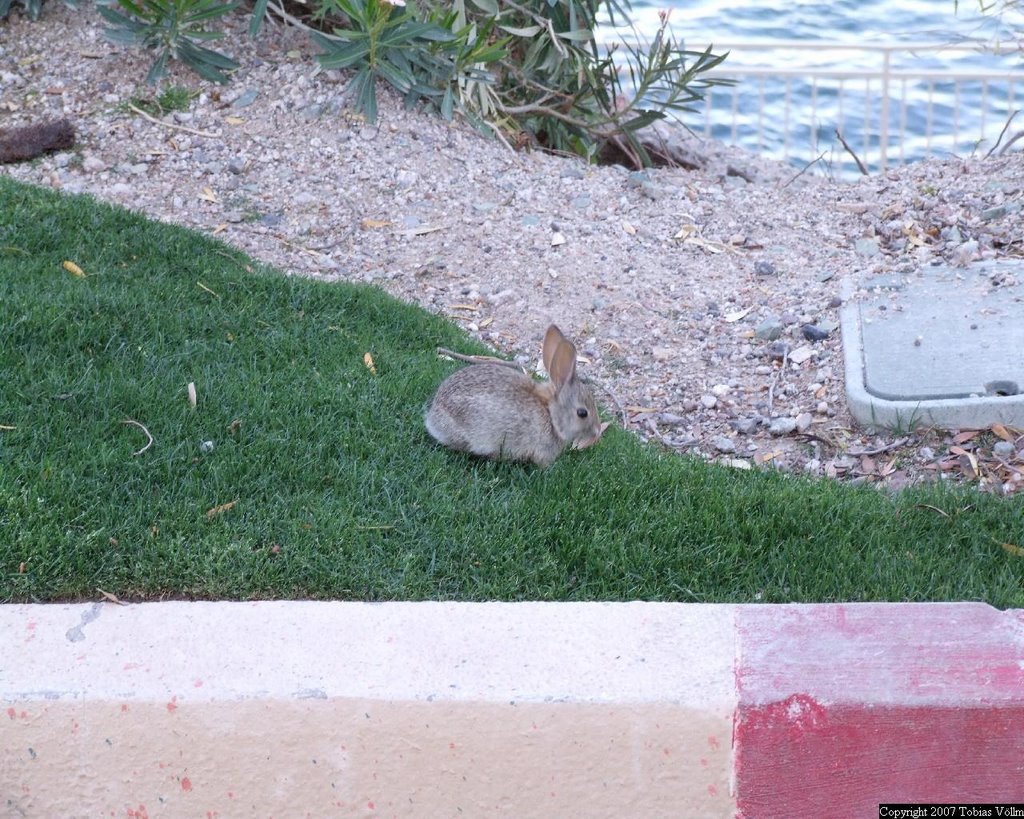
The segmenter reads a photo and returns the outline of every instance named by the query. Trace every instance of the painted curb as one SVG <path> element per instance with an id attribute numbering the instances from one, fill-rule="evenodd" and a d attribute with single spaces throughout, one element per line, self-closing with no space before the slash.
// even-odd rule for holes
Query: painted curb
<path id="1" fill-rule="evenodd" d="M 353 816 L 821 817 L 874 816 L 879 802 L 1024 802 L 1024 610 L 1000 612 L 980 604 L 871 604 L 752 606 L 633 603 L 178 603 L 148 604 L 9 605 L 0 607 L 0 799 L 7 814 L 26 817 Z"/>

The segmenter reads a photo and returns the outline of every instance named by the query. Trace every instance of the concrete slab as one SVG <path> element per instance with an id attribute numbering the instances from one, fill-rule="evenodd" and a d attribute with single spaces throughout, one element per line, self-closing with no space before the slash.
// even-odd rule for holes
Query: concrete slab
<path id="1" fill-rule="evenodd" d="M 523 604 L 262 602 L 256 603 L 171 602 L 125 606 L 102 604 L 0 606 L 0 815 L 28 817 L 417 817 L 688 816 L 727 819 L 737 812 L 730 786 L 732 729 L 735 708 L 733 608 L 660 604 Z"/>
<path id="2" fill-rule="evenodd" d="M 895 274 L 844 281 L 844 307 L 841 313 L 848 404 L 855 419 L 869 427 L 903 428 L 920 425 L 954 428 L 983 428 L 998 422 L 1008 426 L 1024 427 L 1024 262 L 1017 260 L 995 260 L 960 268 L 936 265 L 906 276 Z"/>
<path id="3" fill-rule="evenodd" d="M 703 819 L 843 819 L 875 815 L 879 801 L 1024 803 L 1024 610 L 998 611 L 980 604 L 707 605 L 644 603 L 365 603 L 285 602 L 32 605 L 0 605 L 0 815 L 24 817 L 413 817 L 699 817 Z"/>

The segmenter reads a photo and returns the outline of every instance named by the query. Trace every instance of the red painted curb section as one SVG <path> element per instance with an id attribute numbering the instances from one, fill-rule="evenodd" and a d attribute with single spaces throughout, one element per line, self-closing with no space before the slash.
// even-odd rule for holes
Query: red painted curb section
<path id="1" fill-rule="evenodd" d="M 736 792 L 740 819 L 877 817 L 879 802 L 1024 802 L 1024 610 L 1000 612 L 982 604 L 962 604 L 847 604 L 843 605 L 739 607 L 737 677 L 739 702 L 734 729 Z"/>

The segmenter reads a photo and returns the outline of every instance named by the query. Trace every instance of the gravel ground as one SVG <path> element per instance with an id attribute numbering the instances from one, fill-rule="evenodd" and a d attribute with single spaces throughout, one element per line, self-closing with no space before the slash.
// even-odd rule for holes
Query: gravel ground
<path id="1" fill-rule="evenodd" d="M 846 409 L 838 315 L 840 283 L 845 276 L 912 271 L 939 259 L 963 265 L 974 259 L 1024 254 L 1024 153 L 930 161 L 846 184 L 690 138 L 686 148 L 706 160 L 698 170 L 661 169 L 638 173 L 537 153 L 517 153 L 465 126 L 407 110 L 382 90 L 380 121 L 371 126 L 353 113 L 345 96 L 346 74 L 319 70 L 306 35 L 270 25 L 255 42 L 241 34 L 245 19 L 223 46 L 243 65 L 227 87 L 212 86 L 177 67 L 171 81 L 199 91 L 189 110 L 151 120 L 125 107 L 133 97 L 149 94 L 142 84 L 150 57 L 106 42 L 98 14 L 49 2 L 42 20 L 32 23 L 15 12 L 0 27 L 0 128 L 66 115 L 76 124 L 75 149 L 0 169 L 14 178 L 70 192 L 84 192 L 217 237 L 293 274 L 372 283 L 456 322 L 496 349 L 535 362 L 544 329 L 553 320 L 576 339 L 583 359 L 581 369 L 622 425 L 665 446 L 743 468 L 759 465 L 895 486 L 933 476 L 978 480 L 981 487 L 1010 493 L 1020 486 L 1021 439 L 995 461 L 989 436 L 874 433 L 855 427 Z M 957 449 L 972 453 L 980 468 L 970 468 Z"/>

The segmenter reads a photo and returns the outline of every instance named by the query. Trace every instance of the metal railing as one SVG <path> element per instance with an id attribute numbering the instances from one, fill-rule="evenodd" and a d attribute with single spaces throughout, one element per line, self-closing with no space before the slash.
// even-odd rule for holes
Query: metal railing
<path id="1" fill-rule="evenodd" d="M 797 164 L 822 159 L 835 176 L 857 171 L 854 152 L 870 170 L 877 171 L 927 156 L 987 152 L 996 143 L 1014 110 L 1024 105 L 1024 55 L 1018 46 L 923 42 L 866 45 L 831 42 L 779 41 L 714 43 L 713 53 L 730 52 L 724 64 L 703 76 L 735 80 L 735 85 L 708 88 L 702 106 L 703 122 L 686 121 L 691 128 L 705 135 Z M 846 71 L 830 68 L 828 62 L 859 66 Z M 837 130 L 849 146 L 848 151 L 836 135 Z M 1023 118 L 1016 120 L 1017 129 L 1024 127 Z M 685 44 L 695 50 L 707 47 Z"/>

